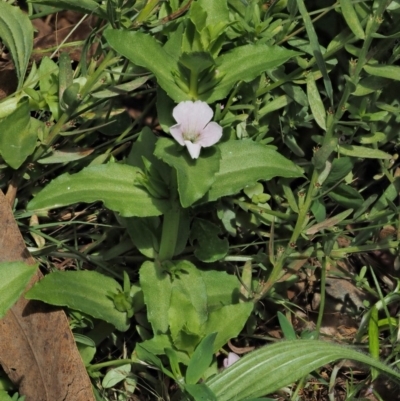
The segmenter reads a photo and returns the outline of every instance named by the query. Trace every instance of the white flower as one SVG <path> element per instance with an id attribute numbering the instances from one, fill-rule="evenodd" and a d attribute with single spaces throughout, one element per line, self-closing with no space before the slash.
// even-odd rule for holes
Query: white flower
<path id="1" fill-rule="evenodd" d="M 232 352 L 229 352 L 228 355 L 228 357 L 223 360 L 223 364 L 224 368 L 227 368 L 240 359 L 239 355 L 236 354 Z"/>
<path id="2" fill-rule="evenodd" d="M 178 143 L 182 146 L 186 146 L 190 155 L 194 160 L 198 158 L 202 147 L 210 147 L 219 141 L 222 135 L 222 127 L 215 122 L 210 122 L 213 116 L 213 111 L 207 103 L 200 101 L 185 101 L 178 104 L 173 110 L 173 116 L 177 123 L 177 124 L 171 127 L 170 130 L 171 134 Z"/>

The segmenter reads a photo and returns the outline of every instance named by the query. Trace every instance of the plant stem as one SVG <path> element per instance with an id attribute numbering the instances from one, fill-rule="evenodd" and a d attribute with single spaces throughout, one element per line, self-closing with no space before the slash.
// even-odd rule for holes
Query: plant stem
<path id="1" fill-rule="evenodd" d="M 336 125 L 346 110 L 346 104 L 352 90 L 352 86 L 357 83 L 363 67 L 367 62 L 367 57 L 369 49 L 373 39 L 373 35 L 378 29 L 382 20 L 382 15 L 389 1 L 385 2 L 381 1 L 377 9 L 367 22 L 366 31 L 366 37 L 363 44 L 358 61 L 351 76 L 353 82 L 347 83 L 335 113 L 328 113 L 327 122 L 327 129 L 322 146 L 327 145 L 334 135 Z M 296 247 L 296 243 L 304 227 L 304 223 L 306 219 L 313 201 L 318 192 L 317 182 L 319 174 L 318 170 L 314 168 L 304 203 L 300 208 L 296 224 L 289 243 L 285 250 L 279 255 L 267 280 L 262 287 L 261 291 L 254 297 L 254 302 L 257 302 L 265 297 L 269 291 L 281 275 L 284 265 L 289 257 Z"/>
<path id="2" fill-rule="evenodd" d="M 189 92 L 189 93 L 193 99 L 197 99 L 198 93 L 198 73 L 192 70 L 190 72 Z"/>

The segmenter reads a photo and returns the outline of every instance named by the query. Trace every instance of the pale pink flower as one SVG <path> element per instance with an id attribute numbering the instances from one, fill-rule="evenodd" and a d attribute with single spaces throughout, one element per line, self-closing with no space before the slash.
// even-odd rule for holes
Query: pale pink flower
<path id="1" fill-rule="evenodd" d="M 224 368 L 227 368 L 240 359 L 239 355 L 236 354 L 232 352 L 229 352 L 228 355 L 228 357 L 223 360 L 223 364 Z"/>
<path id="2" fill-rule="evenodd" d="M 213 115 L 213 111 L 207 103 L 198 100 L 194 102 L 190 101 L 185 101 L 178 104 L 173 110 L 173 116 L 177 123 L 169 129 L 171 134 L 178 143 L 182 146 L 186 146 L 190 155 L 194 160 L 198 158 L 202 147 L 210 147 L 219 141 L 222 135 L 222 128 L 217 122 L 211 122 Z"/>

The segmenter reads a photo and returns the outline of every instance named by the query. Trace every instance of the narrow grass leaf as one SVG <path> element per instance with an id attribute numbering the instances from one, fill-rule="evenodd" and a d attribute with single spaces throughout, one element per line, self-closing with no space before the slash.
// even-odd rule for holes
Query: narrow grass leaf
<path id="1" fill-rule="evenodd" d="M 248 354 L 224 371 L 210 379 L 206 383 L 220 401 L 240 400 L 272 393 L 283 387 L 296 381 L 322 366 L 340 359 L 351 359 L 375 368 L 388 375 L 396 381 L 400 381 L 400 374 L 383 363 L 352 348 L 323 341 L 311 340 L 294 340 L 280 342 L 266 346 Z"/>
<path id="2" fill-rule="evenodd" d="M 33 47 L 33 28 L 29 18 L 19 7 L 0 1 L 0 38 L 10 52 L 15 66 L 18 79 L 18 88 L 21 88 L 23 84 L 30 57 Z"/>
<path id="3" fill-rule="evenodd" d="M 301 15 L 303 19 L 304 23 L 316 61 L 318 67 L 322 74 L 325 88 L 327 95 L 330 100 L 331 105 L 333 105 L 333 91 L 331 82 L 328 73 L 328 71 L 319 46 L 317 35 L 310 17 L 303 0 L 297 0 L 297 4 Z"/>
<path id="4" fill-rule="evenodd" d="M 51 6 L 56 7 L 61 9 L 70 10 L 76 11 L 85 14 L 94 14 L 106 18 L 107 16 L 104 10 L 100 7 L 99 3 L 94 0 L 78 0 L 80 1 L 72 0 L 31 0 L 28 2 L 32 3 L 45 6 Z"/>
<path id="5" fill-rule="evenodd" d="M 70 308 L 87 314 L 95 318 L 100 319 L 112 324 L 120 331 L 125 331 L 129 328 L 129 324 L 126 312 L 121 312 L 116 309 L 112 295 L 123 291 L 120 285 L 116 280 L 94 271 L 57 271 L 48 275 L 39 282 L 38 282 L 24 295 L 28 299 L 32 299 L 39 300 L 52 305 L 61 306 L 66 306 Z"/>
<path id="6" fill-rule="evenodd" d="M 141 170 L 135 167 L 116 163 L 109 163 L 105 165 L 96 165 L 90 166 L 75 174 L 71 175 L 69 173 L 61 175 L 55 179 L 42 190 L 28 205 L 28 210 L 46 209 L 50 209 L 69 205 L 80 202 L 84 202 L 88 203 L 96 201 L 103 201 L 106 207 L 121 214 L 124 218 L 133 216 L 142 217 L 155 216 L 160 215 L 169 209 L 169 202 L 165 200 L 154 198 L 143 188 L 135 184 L 138 174 L 141 174 Z"/>
<path id="7" fill-rule="evenodd" d="M 324 229 L 332 227 L 339 223 L 349 216 L 353 211 L 353 209 L 349 209 L 341 213 L 322 222 L 314 225 L 306 230 L 306 234 L 308 235 L 312 235 Z"/>
<path id="8" fill-rule="evenodd" d="M 190 360 L 186 373 L 186 383 L 191 384 L 196 384 L 200 379 L 207 369 L 211 364 L 213 357 L 213 347 L 214 343 L 217 333 L 211 333 L 204 338 L 196 348 Z"/>
<path id="9" fill-rule="evenodd" d="M 393 157 L 389 154 L 380 150 L 361 146 L 351 145 L 340 145 L 338 148 L 338 152 L 342 155 L 356 157 L 361 158 L 384 159 L 388 160 Z"/>
<path id="10" fill-rule="evenodd" d="M 369 316 L 368 332 L 369 344 L 369 350 L 372 357 L 378 360 L 379 358 L 380 347 L 379 340 L 379 325 L 378 321 L 379 319 L 378 314 L 378 310 L 376 306 L 371 307 L 371 312 Z M 378 375 L 378 371 L 375 369 L 373 369 L 372 373 L 375 380 Z"/>
<path id="11" fill-rule="evenodd" d="M 359 39 L 365 39 L 365 34 L 358 17 L 355 10 L 353 6 L 353 0 L 340 0 L 340 4 L 343 16 L 348 26 L 355 36 Z"/>
<path id="12" fill-rule="evenodd" d="M 307 79 L 307 95 L 310 107 L 315 120 L 319 126 L 321 128 L 326 131 L 326 111 L 319 93 L 313 74 L 308 74 Z"/>
<path id="13" fill-rule="evenodd" d="M 19 298 L 33 275 L 37 269 L 37 265 L 28 265 L 22 262 L 5 262 L 0 264 L 0 317 L 1 319 Z"/>
<path id="14" fill-rule="evenodd" d="M 399 66 L 389 65 L 365 65 L 363 68 L 368 74 L 379 77 L 384 78 L 388 78 L 390 79 L 399 81 L 400 79 L 400 68 Z"/>

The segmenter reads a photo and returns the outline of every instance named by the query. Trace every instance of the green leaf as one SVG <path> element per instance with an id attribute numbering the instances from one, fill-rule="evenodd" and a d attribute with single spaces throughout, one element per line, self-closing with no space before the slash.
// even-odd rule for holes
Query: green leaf
<path id="1" fill-rule="evenodd" d="M 219 238 L 220 228 L 207 220 L 201 219 L 195 219 L 191 232 L 191 241 L 196 240 L 198 241 L 198 245 L 195 250 L 195 256 L 201 261 L 210 263 L 222 259 L 227 253 L 229 249 L 229 241 L 225 238 L 223 239 Z"/>
<path id="2" fill-rule="evenodd" d="M 316 32 L 309 14 L 307 10 L 305 5 L 304 0 L 296 0 L 301 15 L 303 20 L 314 56 L 319 70 L 321 71 L 323 79 L 326 92 L 329 99 L 330 99 L 331 105 L 333 104 L 333 93 L 332 84 L 329 77 L 328 72 L 321 50 Z"/>
<path id="3" fill-rule="evenodd" d="M 219 401 L 241 400 L 272 393 L 283 387 L 295 382 L 320 367 L 340 359 L 351 359 L 374 367 L 400 382 L 400 374 L 386 365 L 352 348 L 324 341 L 308 340 L 292 340 L 279 342 L 259 349 L 246 355 L 230 367 L 206 382 L 208 386 L 215 394 Z"/>
<path id="4" fill-rule="evenodd" d="M 109 388 L 113 387 L 120 382 L 126 379 L 126 378 L 129 374 L 131 370 L 131 364 L 125 364 L 112 369 L 108 371 L 102 380 L 102 387 L 105 388 Z"/>
<path id="5" fill-rule="evenodd" d="M 106 207 L 114 211 L 118 212 L 125 217 L 136 216 L 141 217 L 156 216 L 161 214 L 169 209 L 169 201 L 151 197 L 147 191 L 139 186 L 135 185 L 135 181 L 140 170 L 134 167 L 117 163 L 109 163 L 105 165 L 95 165 L 84 168 L 81 172 L 71 175 L 68 173 L 61 175 L 55 179 L 42 190 L 28 205 L 28 210 L 46 209 L 50 209 L 64 206 L 80 202 L 84 202 L 88 203 L 96 201 L 103 201 Z"/>
<path id="6" fill-rule="evenodd" d="M 4 317 L 6 313 L 15 303 L 20 297 L 31 278 L 37 269 L 37 265 L 28 265 L 22 262 L 5 262 L 0 264 L 0 319 Z"/>
<path id="7" fill-rule="evenodd" d="M 340 0 L 340 4 L 343 16 L 348 26 L 355 36 L 359 39 L 365 39 L 365 34 L 362 27 L 355 10 L 353 6 L 353 0 Z"/>
<path id="8" fill-rule="evenodd" d="M 80 1 L 72 0 L 29 0 L 29 2 L 40 5 L 53 6 L 61 9 L 70 10 L 76 11 L 83 14 L 94 14 L 106 18 L 106 14 L 102 8 L 100 7 L 99 3 L 94 0 L 78 0 Z"/>
<path id="9" fill-rule="evenodd" d="M 356 89 L 352 94 L 352 95 L 357 96 L 364 96 L 374 92 L 380 90 L 390 83 L 390 79 L 378 77 L 372 75 L 362 79 L 361 79 L 357 85 Z"/>
<path id="10" fill-rule="evenodd" d="M 281 328 L 283 333 L 286 340 L 294 340 L 297 338 L 293 327 L 286 317 L 285 315 L 278 311 L 277 315 L 279 322 Z"/>
<path id="11" fill-rule="evenodd" d="M 38 121 L 30 118 L 30 110 L 28 98 L 24 97 L 19 104 L 16 110 L 0 121 L 0 153 L 8 165 L 15 169 L 18 169 L 26 159 L 34 150 L 36 146 Z"/>
<path id="12" fill-rule="evenodd" d="M 202 334 L 201 327 L 206 321 L 208 316 L 207 305 L 207 297 L 205 284 L 199 270 L 191 263 L 187 261 L 175 262 L 173 269 L 175 276 L 172 285 L 172 291 L 170 307 L 168 313 L 170 329 L 172 337 L 179 350 L 185 346 L 186 351 L 191 352 Z M 182 342 L 182 335 L 181 331 L 185 331 L 189 336 L 193 335 L 191 341 L 186 341 Z"/>
<path id="13" fill-rule="evenodd" d="M 207 305 L 209 311 L 220 308 L 221 306 L 226 305 L 235 304 L 239 302 L 240 283 L 238 279 L 235 275 L 231 275 L 221 271 L 209 270 L 201 270 L 200 273 L 205 284 L 207 296 Z"/>
<path id="14" fill-rule="evenodd" d="M 150 352 L 141 344 L 137 344 L 135 351 L 137 352 L 137 355 L 139 359 L 143 361 L 148 362 L 157 367 L 167 376 L 173 379 L 175 379 L 174 375 L 167 369 L 164 367 L 160 359 L 156 356 Z"/>
<path id="15" fill-rule="evenodd" d="M 218 171 L 220 166 L 220 153 L 218 147 L 214 146 L 209 148 L 202 149 L 200 157 L 196 160 L 192 159 L 185 148 L 183 148 L 172 140 L 164 138 L 160 138 L 157 142 L 154 155 L 159 158 L 172 167 L 176 169 L 177 173 L 178 189 L 181 205 L 185 208 L 190 206 L 195 202 L 204 196 L 204 194 L 208 191 L 215 180 L 215 175 Z"/>
<path id="16" fill-rule="evenodd" d="M 341 157 L 333 160 L 331 170 L 327 178 L 324 183 L 324 188 L 325 188 L 331 185 L 336 184 L 346 176 L 353 168 L 354 164 L 353 159 L 349 157 Z"/>
<path id="17" fill-rule="evenodd" d="M 112 48 L 136 65 L 144 67 L 150 71 L 155 75 L 160 86 L 167 92 L 169 96 L 177 102 L 187 100 L 191 100 L 189 94 L 185 92 L 177 86 L 173 72 L 177 73 L 179 69 L 177 61 L 170 55 L 163 48 L 154 37 L 140 32 L 115 30 L 105 30 L 104 36 Z"/>
<path id="18" fill-rule="evenodd" d="M 172 290 L 172 286 L 170 277 L 168 273 L 162 269 L 160 265 L 146 260 L 142 265 L 139 272 L 140 278 L 140 283 L 144 296 L 144 301 L 147 307 L 148 320 L 151 324 L 155 334 L 166 333 L 169 325 L 168 312 L 170 305 Z"/>
<path id="19" fill-rule="evenodd" d="M 365 65 L 363 68 L 366 72 L 374 76 L 380 77 L 383 78 L 388 78 L 394 80 L 400 80 L 400 68 L 399 66 L 389 65 Z"/>
<path id="20" fill-rule="evenodd" d="M 385 159 L 389 160 L 393 157 L 385 152 L 380 150 L 361 146 L 351 145 L 340 145 L 338 152 L 343 155 L 361 158 Z"/>
<path id="21" fill-rule="evenodd" d="M 379 332 L 379 323 L 378 308 L 375 306 L 373 306 L 369 317 L 368 330 L 369 349 L 371 356 L 377 360 L 379 360 L 380 349 Z M 375 380 L 379 373 L 374 369 L 372 371 L 372 375 Z"/>
<path id="22" fill-rule="evenodd" d="M 307 79 L 307 93 L 308 99 L 313 116 L 319 127 L 326 131 L 326 111 L 324 106 L 314 79 L 313 74 L 308 74 Z"/>
<path id="23" fill-rule="evenodd" d="M 215 177 L 215 181 L 210 190 L 206 196 L 205 200 L 211 201 L 216 200 L 224 196 L 235 194 L 248 185 L 252 185 L 259 180 L 268 180 L 277 176 L 291 178 L 302 176 L 302 170 L 292 162 L 273 149 L 260 143 L 249 140 L 233 140 L 219 145 L 221 153 L 220 169 Z"/>
<path id="24" fill-rule="evenodd" d="M 247 321 L 254 307 L 254 303 L 248 302 L 246 303 L 242 303 L 224 306 L 211 312 L 208 320 L 205 325 L 204 334 L 209 334 L 215 332 L 219 333 L 215 339 L 213 349 L 214 353 L 227 343 L 230 339 L 235 337 L 240 333 Z"/>
<path id="25" fill-rule="evenodd" d="M 49 164 L 66 163 L 74 161 L 79 160 L 86 157 L 91 154 L 95 150 L 92 148 L 83 149 L 75 148 L 69 148 L 71 149 L 66 149 L 54 150 L 37 161 L 38 163 L 43 164 Z"/>
<path id="26" fill-rule="evenodd" d="M 213 357 L 213 346 L 217 333 L 211 333 L 204 338 L 197 347 L 190 360 L 186 373 L 186 383 L 191 384 L 196 384 L 200 379 L 211 364 Z"/>
<path id="27" fill-rule="evenodd" d="M 358 209 L 362 205 L 364 200 L 361 194 L 355 189 L 348 185 L 342 184 L 337 187 L 333 190 L 328 193 L 329 198 L 338 204 L 347 208 Z"/>
<path id="28" fill-rule="evenodd" d="M 61 306 L 66 306 L 72 309 L 77 310 L 112 324 L 120 331 L 126 331 L 129 327 L 129 323 L 126 312 L 120 312 L 116 309 L 113 301 L 109 294 L 122 292 L 122 287 L 116 280 L 94 271 L 85 271 L 57 271 L 47 275 L 41 281 L 36 283 L 24 296 L 28 299 L 32 299 L 39 300 L 52 305 Z"/>
<path id="29" fill-rule="evenodd" d="M 218 401 L 216 397 L 213 393 L 204 383 L 199 383 L 201 384 L 189 384 L 185 386 L 185 390 L 192 396 L 195 401 Z"/>
<path id="30" fill-rule="evenodd" d="M 25 76 L 33 46 L 33 29 L 32 24 L 27 14 L 23 12 L 19 7 L 0 1 L 0 38 L 10 52 L 16 69 L 18 80 L 18 90 L 23 86 Z"/>
<path id="31" fill-rule="evenodd" d="M 216 25 L 219 23 L 226 23 L 227 20 L 229 20 L 229 9 L 227 4 L 227 0 L 221 0 L 217 1 L 213 0 L 199 0 L 197 3 L 206 11 L 207 15 L 207 25 Z"/>
<path id="32" fill-rule="evenodd" d="M 353 212 L 353 209 L 349 209 L 338 214 L 333 217 L 327 219 L 322 222 L 316 224 L 307 229 L 306 232 L 307 235 L 313 235 L 322 230 L 328 228 L 332 227 L 336 225 L 342 221 L 347 217 Z"/>
<path id="33" fill-rule="evenodd" d="M 276 46 L 269 46 L 261 44 L 259 45 L 247 45 L 238 47 L 219 57 L 216 61 L 217 66 L 216 68 L 218 72 L 215 79 L 222 77 L 217 86 L 204 93 L 199 95 L 199 99 L 212 103 L 227 96 L 237 82 L 241 81 L 248 82 L 254 79 L 266 70 L 275 68 L 285 63 L 286 61 L 300 53 Z"/>
<path id="34" fill-rule="evenodd" d="M 159 250 L 160 234 L 160 223 L 159 218 L 155 217 L 140 218 L 134 217 L 124 219 L 124 224 L 131 239 L 134 244 L 142 254 L 151 259 L 155 259 Z"/>

